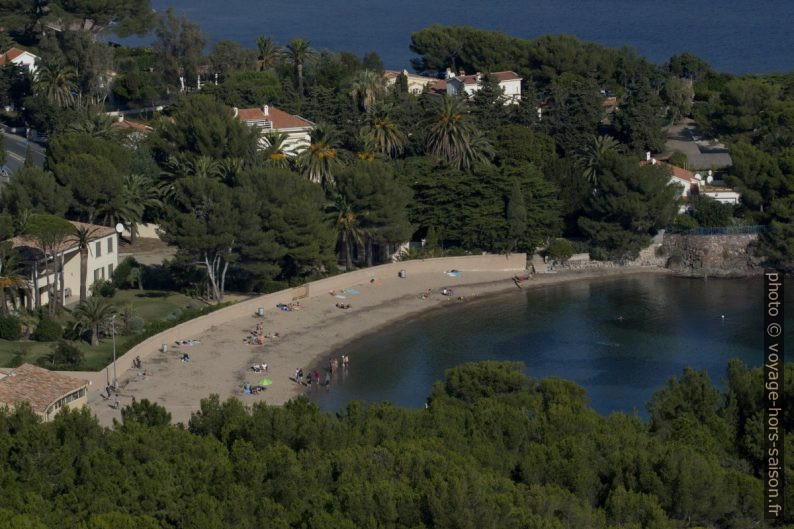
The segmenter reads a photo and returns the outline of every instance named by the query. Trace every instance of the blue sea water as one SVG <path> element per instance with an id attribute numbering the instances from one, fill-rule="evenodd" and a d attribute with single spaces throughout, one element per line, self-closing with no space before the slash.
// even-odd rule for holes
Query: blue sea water
<path id="1" fill-rule="evenodd" d="M 413 56 L 408 47 L 411 33 L 435 23 L 450 25 L 467 25 L 504 32 L 517 37 L 531 38 L 546 34 L 566 33 L 611 47 L 632 46 L 642 55 L 660 64 L 675 53 L 691 52 L 705 59 L 717 70 L 739 74 L 794 70 L 794 0 L 665 0 L 557 0 L 553 1 L 525 0 L 288 0 L 152 0 L 156 10 L 172 7 L 200 25 L 211 41 L 230 38 L 253 48 L 257 35 L 271 35 L 281 44 L 294 37 L 307 38 L 315 48 L 350 51 L 360 54 L 376 50 L 389 68 L 407 67 Z"/>
<path id="2" fill-rule="evenodd" d="M 527 375 L 538 378 L 553 376 L 568 379 L 586 388 L 591 406 L 602 415 L 617 411 L 645 413 L 645 404 L 670 378 L 680 376 L 686 367 L 707 371 L 716 385 L 724 379 L 729 359 L 737 358 L 753 368 L 763 364 L 763 283 L 762 279 L 718 280 L 683 279 L 666 276 L 648 275 L 560 284 L 473 302 L 456 303 L 408 322 L 396 324 L 347 345 L 340 353 L 349 354 L 350 368 L 337 372 L 330 387 L 309 392 L 323 410 L 337 411 L 353 400 L 373 402 L 388 401 L 400 406 L 421 407 L 435 381 L 442 379 L 445 370 L 465 362 L 488 360 L 522 361 Z M 785 342 L 794 344 L 794 310 L 787 311 Z M 794 281 L 785 288 L 789 301 L 794 293 Z"/>

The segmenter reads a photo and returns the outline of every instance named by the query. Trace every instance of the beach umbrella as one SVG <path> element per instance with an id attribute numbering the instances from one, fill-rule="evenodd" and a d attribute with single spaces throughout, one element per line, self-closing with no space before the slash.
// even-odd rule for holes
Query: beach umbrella
<path id="1" fill-rule="evenodd" d="M 262 378 L 258 383 L 259 386 L 268 386 L 272 384 L 272 380 L 267 378 Z"/>

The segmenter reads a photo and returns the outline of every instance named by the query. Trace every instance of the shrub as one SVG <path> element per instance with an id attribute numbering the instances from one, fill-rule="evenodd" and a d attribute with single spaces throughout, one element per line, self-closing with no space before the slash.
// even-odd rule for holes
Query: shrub
<path id="1" fill-rule="evenodd" d="M 145 322 L 143 318 L 139 316 L 135 315 L 129 319 L 128 328 L 129 332 L 136 332 L 141 330 L 144 328 Z"/>
<path id="2" fill-rule="evenodd" d="M 81 349 L 73 344 L 64 340 L 59 340 L 57 344 L 53 348 L 52 353 L 49 355 L 51 363 L 55 365 L 67 367 L 78 367 L 83 363 L 84 355 Z"/>
<path id="3" fill-rule="evenodd" d="M 677 215 L 674 219 L 671 227 L 671 231 L 679 233 L 682 233 L 698 227 L 699 225 L 698 221 L 694 217 L 686 213 Z"/>
<path id="4" fill-rule="evenodd" d="M 139 264 L 133 257 L 127 257 L 117 266 L 112 275 L 112 282 L 115 287 L 123 289 L 126 288 L 132 288 L 134 282 L 137 278 L 137 275 L 133 274 L 133 270 L 139 268 Z"/>
<path id="5" fill-rule="evenodd" d="M 22 330 L 20 320 L 16 316 L 10 315 L 2 315 L 0 318 L 0 339 L 14 341 L 20 339 Z"/>
<path id="6" fill-rule="evenodd" d="M 562 262 L 567 261 L 574 253 L 574 247 L 572 243 L 565 239 L 557 238 L 550 243 L 547 251 L 549 256 L 553 259 Z"/>
<path id="7" fill-rule="evenodd" d="M 689 165 L 688 158 L 686 154 L 680 151 L 675 151 L 669 158 L 667 161 L 671 164 L 683 168 L 688 169 Z"/>
<path id="8" fill-rule="evenodd" d="M 39 322 L 31 337 L 34 340 L 42 342 L 49 342 L 61 339 L 63 335 L 63 328 L 59 323 L 47 317 L 43 317 Z"/>
<path id="9" fill-rule="evenodd" d="M 115 294 L 117 290 L 116 286 L 112 282 L 105 280 L 98 280 L 93 283 L 90 288 L 92 295 L 98 295 L 102 297 L 108 298 L 112 298 Z"/>

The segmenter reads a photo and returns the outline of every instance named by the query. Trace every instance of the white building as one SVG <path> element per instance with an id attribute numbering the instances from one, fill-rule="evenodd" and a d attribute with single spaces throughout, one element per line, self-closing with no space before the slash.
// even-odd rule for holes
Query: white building
<path id="1" fill-rule="evenodd" d="M 482 86 L 483 79 L 486 75 L 479 73 L 468 75 L 463 75 L 457 76 L 449 69 L 447 69 L 445 79 L 447 95 L 453 95 L 465 93 L 470 97 L 480 90 Z M 521 99 L 521 84 L 522 78 L 514 72 L 510 71 L 490 72 L 490 77 L 496 80 L 499 86 L 503 91 L 506 104 L 517 104 Z M 437 84 L 436 89 L 442 88 L 440 84 Z"/>
<path id="2" fill-rule="evenodd" d="M 27 236 L 18 236 L 11 239 L 12 245 L 20 253 L 20 260 L 24 268 L 23 275 L 27 278 L 32 299 L 28 299 L 27 292 L 20 292 L 24 305 L 30 308 L 36 307 L 36 295 L 41 305 L 48 303 L 47 281 L 51 285 L 55 284 L 57 264 L 47 259 L 35 240 Z M 75 227 L 88 227 L 94 230 L 93 235 L 94 239 L 89 248 L 87 263 L 87 288 L 98 280 L 111 279 L 113 272 L 118 264 L 118 236 L 113 228 L 70 221 Z M 80 252 L 73 238 L 67 238 L 56 251 L 56 260 L 62 260 L 63 266 L 64 303 L 78 300 L 80 291 Z"/>
<path id="3" fill-rule="evenodd" d="M 248 125 L 258 127 L 265 133 L 272 132 L 280 132 L 288 135 L 283 150 L 290 155 L 295 155 L 309 146 L 311 139 L 311 131 L 316 127 L 314 123 L 301 117 L 287 113 L 269 105 L 263 105 L 262 107 L 250 108 L 234 108 L 234 116 Z M 263 147 L 267 147 L 266 141 L 263 137 L 261 141 Z"/>
<path id="4" fill-rule="evenodd" d="M 387 87 L 395 85 L 399 76 L 404 74 L 407 78 L 408 92 L 417 95 L 421 94 L 426 87 L 433 87 L 440 79 L 410 73 L 405 69 L 401 71 L 393 70 L 384 70 L 384 77 Z"/>
<path id="5" fill-rule="evenodd" d="M 688 209 L 686 202 L 689 196 L 696 195 L 706 196 L 725 204 L 734 205 L 739 204 L 741 198 L 741 194 L 730 188 L 723 185 L 711 185 L 717 183 L 709 173 L 704 180 L 701 174 L 652 158 L 649 151 L 646 155 L 646 160 L 640 165 L 662 165 L 670 171 L 670 183 L 679 186 L 681 190 L 679 196 L 685 200 L 678 212 L 683 213 Z"/>
<path id="6" fill-rule="evenodd" d="M 739 193 L 730 188 L 724 187 L 718 187 L 706 185 L 698 190 L 701 195 L 707 196 L 723 204 L 735 205 L 739 204 L 741 196 Z"/>
<path id="7" fill-rule="evenodd" d="M 0 54 L 0 66 L 3 66 L 7 64 L 15 64 L 27 68 L 30 73 L 34 74 L 36 70 L 36 64 L 39 59 L 39 57 L 27 51 L 14 47 L 12 47 L 2 54 Z"/>

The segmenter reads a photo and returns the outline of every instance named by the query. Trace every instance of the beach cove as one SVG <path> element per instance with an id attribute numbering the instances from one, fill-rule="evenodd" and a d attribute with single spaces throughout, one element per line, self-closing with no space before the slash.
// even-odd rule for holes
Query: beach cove
<path id="1" fill-rule="evenodd" d="M 280 405 L 308 390 L 292 380 L 296 369 L 320 369 L 331 355 L 337 355 L 351 341 L 427 311 L 454 305 L 461 305 L 492 295 L 548 285 L 606 277 L 667 272 L 655 267 L 636 267 L 536 275 L 518 288 L 512 278 L 523 274 L 527 259 L 522 253 L 508 257 L 495 255 L 433 259 L 390 264 L 331 277 L 297 288 L 248 300 L 172 328 L 141 343 L 116 361 L 120 384 L 119 404 L 123 406 L 135 400 L 147 399 L 162 405 L 171 413 L 173 422 L 186 422 L 199 407 L 200 399 L 216 393 L 222 400 L 234 396 L 248 405 L 258 402 Z M 109 424 L 121 414 L 100 396 L 110 370 L 95 373 L 72 373 L 92 380 L 89 403 L 102 423 Z M 266 335 L 278 333 L 279 337 L 266 339 L 263 347 L 243 343 L 261 320 Z M 254 384 L 263 376 L 274 381 L 265 391 L 256 395 L 244 395 L 244 383 Z M 268 363 L 268 373 L 255 373 L 250 366 L 261 363 Z M 299 310 L 286 311 L 275 307 L 279 303 L 299 304 Z M 131 362 L 138 355 L 143 361 L 143 369 L 133 371 Z M 195 345 L 174 347 L 177 340 L 199 340 Z M 442 288 L 452 288 L 453 296 L 441 295 Z M 179 360 L 183 352 L 190 354 L 189 363 Z M 350 309 L 337 308 L 336 303 L 350 303 Z M 458 277 L 445 273 L 449 269 L 461 271 Z M 264 308 L 264 319 L 258 316 L 258 308 Z M 354 295 L 342 294 L 345 289 L 353 289 Z M 399 270 L 406 270 L 406 278 L 399 277 Z M 160 344 L 170 345 L 164 353 Z"/>

